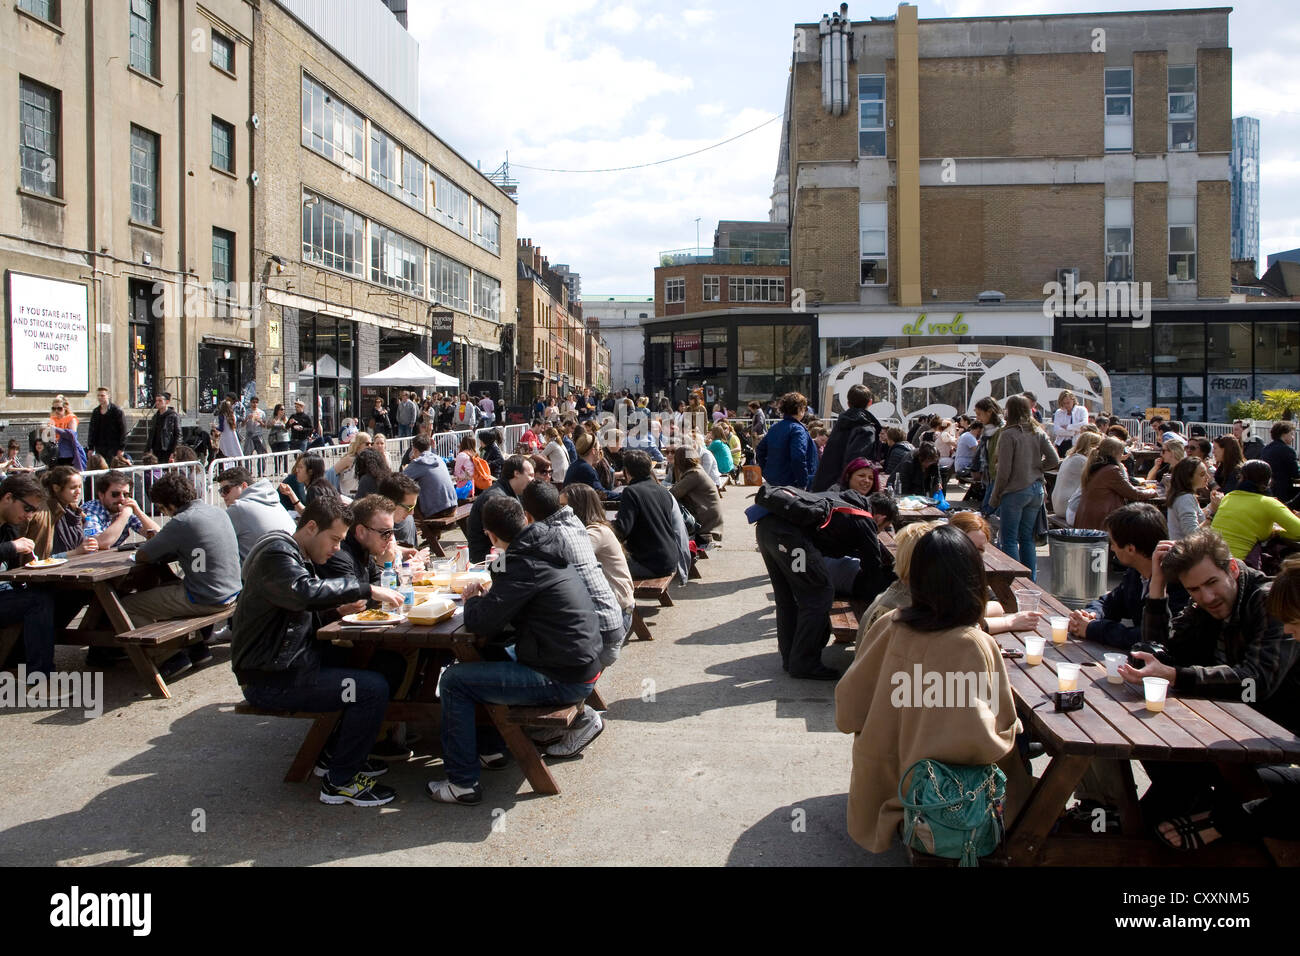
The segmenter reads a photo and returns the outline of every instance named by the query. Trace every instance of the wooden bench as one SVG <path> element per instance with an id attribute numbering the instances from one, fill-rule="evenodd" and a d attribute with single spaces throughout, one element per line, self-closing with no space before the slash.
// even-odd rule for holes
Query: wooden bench
<path id="1" fill-rule="evenodd" d="M 661 606 L 670 607 L 674 605 L 668 591 L 672 579 L 672 575 L 656 578 L 639 580 L 634 582 L 634 597 L 641 598 L 657 598 Z M 639 640 L 653 640 L 649 626 L 640 613 L 639 608 L 634 606 L 633 612 L 632 631 Z"/>
<path id="2" fill-rule="evenodd" d="M 718 491 L 720 495 L 724 493 L 730 481 L 730 475 L 723 475 L 718 486 Z"/>
<path id="3" fill-rule="evenodd" d="M 467 520 L 472 508 L 472 501 L 458 505 L 453 514 L 417 519 L 417 525 L 431 553 L 438 557 L 445 557 L 446 553 L 440 542 L 440 536 L 458 527 L 464 532 L 463 522 Z"/>
<path id="4" fill-rule="evenodd" d="M 853 602 L 841 599 L 836 601 L 832 606 L 830 613 L 830 621 L 835 644 L 852 644 L 856 639 L 860 623 L 858 610 Z"/>
<path id="5" fill-rule="evenodd" d="M 190 636 L 205 628 L 219 624 L 232 616 L 236 607 L 232 605 L 224 610 L 206 615 L 165 620 L 141 626 L 118 634 L 116 639 L 143 677 L 152 680 L 151 694 L 169 699 L 171 695 L 164 680 L 157 669 L 156 662 L 166 657 L 190 643 Z"/>

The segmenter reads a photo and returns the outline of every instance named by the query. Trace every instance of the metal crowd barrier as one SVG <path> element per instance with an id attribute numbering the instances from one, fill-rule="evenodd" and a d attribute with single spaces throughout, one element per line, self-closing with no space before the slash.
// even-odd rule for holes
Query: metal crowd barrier
<path id="1" fill-rule="evenodd" d="M 170 471 L 180 471 L 202 494 L 205 478 L 202 462 L 188 461 L 135 466 L 83 472 L 83 502 L 89 502 L 97 496 L 97 492 L 103 490 L 103 478 L 112 471 L 126 476 L 130 481 L 132 497 L 151 518 L 160 519 L 164 517 L 153 503 L 148 493 L 154 482 Z"/>

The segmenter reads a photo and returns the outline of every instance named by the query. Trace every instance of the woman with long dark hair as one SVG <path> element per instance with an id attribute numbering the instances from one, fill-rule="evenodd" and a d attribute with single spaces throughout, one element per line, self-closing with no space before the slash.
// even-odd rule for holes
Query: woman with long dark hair
<path id="1" fill-rule="evenodd" d="M 986 583 L 982 559 L 963 530 L 943 524 L 917 540 L 909 567 L 910 606 L 886 613 L 861 639 L 863 648 L 836 687 L 836 727 L 854 736 L 848 819 L 850 835 L 870 852 L 889 850 L 904 818 L 898 792 L 908 788 L 904 776 L 917 761 L 928 759 L 959 765 L 999 764 L 1006 773 L 1023 775 L 1015 745 L 1018 724 L 1008 674 L 997 642 L 979 626 L 985 609 Z M 918 675 L 937 672 L 941 684 L 953 685 L 946 675 L 962 674 L 964 686 L 984 689 L 942 702 L 945 706 L 923 706 L 921 688 L 899 688 L 897 675 Z"/>
<path id="2" fill-rule="evenodd" d="M 697 543 L 708 545 L 715 535 L 719 537 L 723 521 L 719 494 L 716 486 L 702 467 L 696 449 L 691 446 L 679 446 L 673 450 L 673 483 L 670 488 L 673 497 L 687 509 L 695 519 L 698 526 L 696 537 Z"/>
<path id="3" fill-rule="evenodd" d="M 1204 521 L 1205 517 L 1198 500 L 1198 492 L 1209 484 L 1209 476 L 1203 460 L 1185 457 L 1172 468 L 1165 505 L 1169 540 L 1180 540 L 1195 531 Z"/>
<path id="4" fill-rule="evenodd" d="M 272 452 L 287 452 L 290 448 L 290 429 L 283 404 L 275 404 L 272 417 L 268 427 L 268 439 Z"/>
<path id="5" fill-rule="evenodd" d="M 1216 464 L 1214 475 L 1215 490 L 1224 495 L 1236 490 L 1242 478 L 1242 466 L 1245 460 L 1241 442 L 1231 433 L 1215 437 L 1214 442 Z"/>
<path id="6" fill-rule="evenodd" d="M 291 472 L 279 486 L 281 501 L 285 508 L 301 514 L 309 503 L 321 494 L 338 495 L 337 491 L 327 478 L 324 461 L 319 455 L 301 454 L 295 463 Z"/>
<path id="7" fill-rule="evenodd" d="M 1035 525 L 1044 502 L 1044 474 L 1058 465 L 1060 460 L 1057 452 L 1043 430 L 1033 419 L 1029 400 L 1022 395 L 1013 395 L 1006 402 L 1006 426 L 1001 430 L 998 443 L 996 473 L 990 504 L 997 509 L 1000 519 L 1000 548 L 1010 557 L 1029 568 L 1031 579 L 1036 578 L 1036 558 Z"/>
<path id="8" fill-rule="evenodd" d="M 607 518 L 603 502 L 598 493 L 588 485 L 574 482 L 561 492 L 561 503 L 568 505 L 586 528 L 593 552 L 624 616 L 624 633 L 630 628 L 635 604 L 633 580 L 624 550 Z"/>
<path id="9" fill-rule="evenodd" d="M 87 538 L 84 534 L 84 515 L 81 509 L 83 482 L 82 475 L 72 466 L 60 465 L 43 473 L 39 479 L 47 495 L 47 508 L 32 517 L 27 534 L 34 542 L 34 554 L 41 560 L 56 556 L 84 554 L 98 550 L 98 541 L 95 537 Z"/>
<path id="10" fill-rule="evenodd" d="M 242 457 L 243 453 L 236 428 L 236 420 L 232 403 L 227 399 L 222 401 L 218 408 L 214 421 L 214 428 L 218 433 L 218 446 L 220 457 L 229 458 L 235 458 Z"/>
<path id="11" fill-rule="evenodd" d="M 1144 490 L 1133 487 L 1122 464 L 1129 456 L 1126 447 L 1117 437 L 1107 437 L 1090 453 L 1081 477 L 1081 496 L 1074 523 L 1075 528 L 1104 530 L 1104 519 L 1112 512 L 1132 501 L 1148 501 L 1161 495 L 1156 489 Z"/>
<path id="12" fill-rule="evenodd" d="M 357 480 L 356 494 L 358 499 L 377 492 L 378 485 L 391 471 L 386 456 L 373 448 L 366 448 L 358 453 L 354 467 Z"/>

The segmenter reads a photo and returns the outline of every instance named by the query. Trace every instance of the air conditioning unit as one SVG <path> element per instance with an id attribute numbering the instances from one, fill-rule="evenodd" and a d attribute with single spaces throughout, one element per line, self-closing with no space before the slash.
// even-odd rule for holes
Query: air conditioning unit
<path id="1" fill-rule="evenodd" d="M 977 298 L 977 302 L 982 305 L 995 304 L 1002 304 L 1005 300 L 1005 294 L 999 291 L 987 290 L 978 294 Z"/>

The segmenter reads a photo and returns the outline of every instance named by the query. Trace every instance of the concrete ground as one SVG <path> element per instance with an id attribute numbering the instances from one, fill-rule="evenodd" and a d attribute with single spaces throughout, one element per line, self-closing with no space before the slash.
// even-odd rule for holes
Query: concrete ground
<path id="1" fill-rule="evenodd" d="M 476 807 L 434 805 L 423 792 L 426 780 L 442 778 L 436 728 L 423 726 L 415 760 L 393 768 L 383 781 L 398 788 L 399 800 L 380 810 L 320 804 L 315 783 L 285 784 L 281 778 L 308 728 L 305 722 L 234 715 L 230 707 L 242 698 L 229 667 L 229 646 L 216 647 L 214 662 L 173 681 L 171 701 L 148 699 L 129 664 L 106 671 L 104 716 L 86 720 L 79 711 L 18 711 L 5 714 L 0 759 L 8 769 L 7 796 L 0 804 L 0 865 L 380 863 L 434 865 L 510 864 L 887 865 L 903 863 L 901 850 L 875 857 L 856 846 L 844 830 L 851 738 L 834 731 L 833 683 L 790 679 L 779 667 L 770 587 L 743 512 L 753 489 L 733 488 L 724 497 L 725 545 L 701 565 L 703 579 L 672 589 L 675 607 L 649 610 L 655 641 L 632 643 L 599 683 L 609 707 L 606 730 L 579 759 L 552 762 L 561 795 L 534 797 L 517 769 L 484 773 L 485 802 Z M 83 668 L 84 651 L 59 648 L 59 670 Z M 850 658 L 848 648 L 830 647 L 824 660 L 843 670 Z"/>

